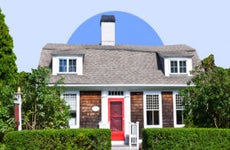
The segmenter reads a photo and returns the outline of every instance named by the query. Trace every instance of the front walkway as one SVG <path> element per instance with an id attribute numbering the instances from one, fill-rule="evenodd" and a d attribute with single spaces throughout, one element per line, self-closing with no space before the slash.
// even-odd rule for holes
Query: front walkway
<path id="1" fill-rule="evenodd" d="M 130 148 L 128 144 L 124 144 L 124 141 L 112 141 L 112 146 L 111 150 L 132 150 L 137 150 L 136 145 L 132 145 L 132 148 L 130 149 Z M 141 145 L 142 145 L 141 142 L 142 144 L 142 140 L 140 140 L 139 143 L 139 150 L 142 150 L 141 146 L 142 147 Z"/>
<path id="2" fill-rule="evenodd" d="M 128 145 L 114 145 L 113 147 L 112 145 L 112 150 L 135 150 L 137 149 L 133 147 L 130 149 Z"/>

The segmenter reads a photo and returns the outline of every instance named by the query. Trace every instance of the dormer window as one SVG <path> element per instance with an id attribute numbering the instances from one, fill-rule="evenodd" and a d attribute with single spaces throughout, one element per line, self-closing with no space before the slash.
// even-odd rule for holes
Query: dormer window
<path id="1" fill-rule="evenodd" d="M 186 60 L 178 60 L 180 61 L 176 60 L 171 60 L 170 63 L 170 67 L 171 73 L 185 73 L 183 74 L 187 73 L 187 65 Z"/>
<path id="2" fill-rule="evenodd" d="M 176 75 L 186 75 L 191 76 L 190 72 L 192 69 L 192 59 L 189 57 L 166 57 L 168 58 L 163 58 L 164 60 L 164 70 L 165 76 Z"/>
<path id="3" fill-rule="evenodd" d="M 62 74 L 71 74 L 82 75 L 83 73 L 83 55 L 76 55 L 72 56 L 53 56 L 52 61 L 52 73 L 53 75 Z"/>
<path id="4" fill-rule="evenodd" d="M 77 69 L 77 60 L 75 59 L 61 59 L 63 58 L 59 59 L 59 72 L 65 72 L 76 73 Z"/>

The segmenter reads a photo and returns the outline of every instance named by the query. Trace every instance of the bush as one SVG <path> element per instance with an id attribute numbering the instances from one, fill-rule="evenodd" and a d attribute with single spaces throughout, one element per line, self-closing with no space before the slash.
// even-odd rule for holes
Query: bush
<path id="1" fill-rule="evenodd" d="M 36 150 L 43 149 L 56 150 L 70 149 L 89 150 L 93 149 L 94 150 L 104 150 L 111 149 L 111 131 L 108 129 L 61 129 L 57 130 L 51 129 L 53 130 L 32 130 L 16 131 L 7 133 L 4 138 L 4 142 L 8 150 L 9 149 L 27 149 L 25 150 L 31 149 Z"/>
<path id="2" fill-rule="evenodd" d="M 153 129 L 143 129 L 142 133 L 143 139 L 143 144 L 142 142 L 143 149 L 148 150 L 152 149 L 161 150 L 166 149 L 177 150 L 184 149 L 188 150 L 192 149 L 213 150 L 225 150 L 230 149 L 230 129 L 216 129 L 208 128 L 210 129 L 194 128 L 181 128 L 179 129 L 171 128 L 155 129 L 151 128 Z"/>

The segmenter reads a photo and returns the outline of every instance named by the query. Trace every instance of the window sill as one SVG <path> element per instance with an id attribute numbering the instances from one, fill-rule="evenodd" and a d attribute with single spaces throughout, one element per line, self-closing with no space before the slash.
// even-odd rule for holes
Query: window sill
<path id="1" fill-rule="evenodd" d="M 144 128 L 162 128 L 162 125 L 145 125 Z"/>
<path id="2" fill-rule="evenodd" d="M 169 77 L 172 76 L 170 77 L 177 76 L 192 76 L 190 74 L 186 73 L 171 73 L 170 72 Z"/>
<path id="3" fill-rule="evenodd" d="M 78 73 L 74 72 L 58 72 L 57 75 L 78 75 Z"/>
<path id="4" fill-rule="evenodd" d="M 70 128 L 80 128 L 76 125 L 70 125 Z"/>
<path id="5" fill-rule="evenodd" d="M 180 125 L 176 124 L 175 126 L 174 124 L 174 128 L 182 128 L 186 125 L 184 124 L 182 124 Z"/>

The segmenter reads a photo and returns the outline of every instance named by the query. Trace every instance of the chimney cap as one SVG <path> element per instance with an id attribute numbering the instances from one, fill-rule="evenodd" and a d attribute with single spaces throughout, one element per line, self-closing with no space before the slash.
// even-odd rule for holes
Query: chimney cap
<path id="1" fill-rule="evenodd" d="M 103 22 L 115 22 L 115 16 L 113 15 L 102 15 L 101 18 L 100 23 Z"/>

